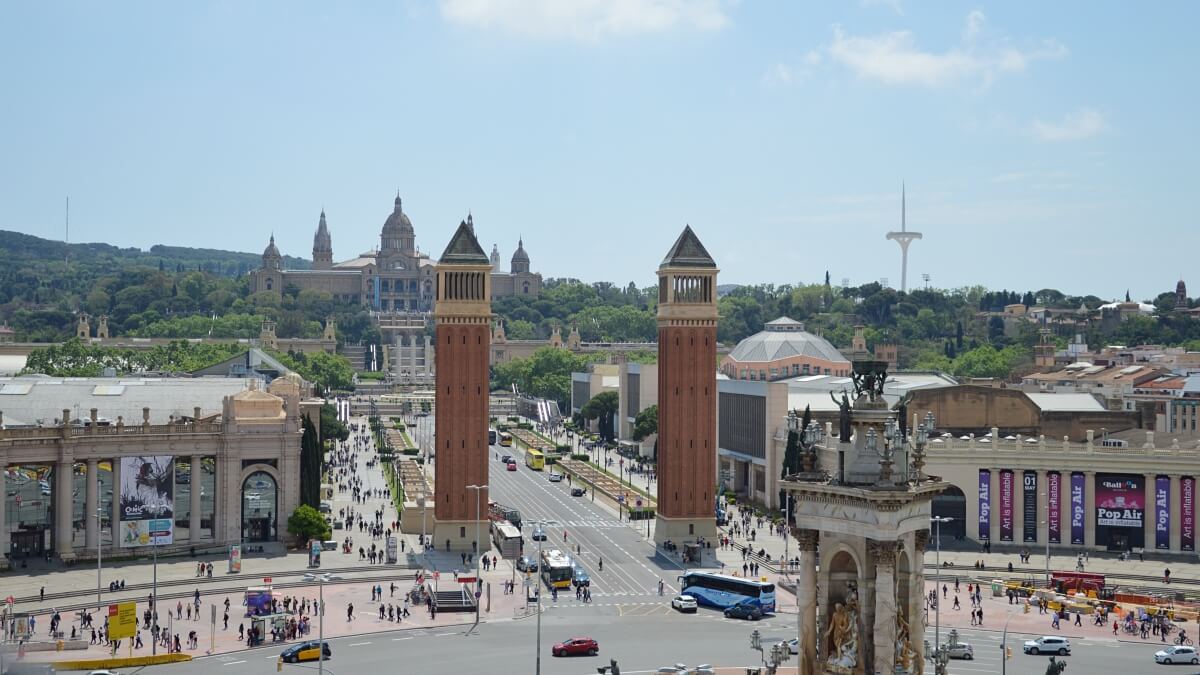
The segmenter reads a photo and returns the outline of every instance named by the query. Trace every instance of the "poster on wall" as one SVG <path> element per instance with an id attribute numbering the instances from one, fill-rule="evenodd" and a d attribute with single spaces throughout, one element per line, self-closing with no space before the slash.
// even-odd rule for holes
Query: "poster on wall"
<path id="1" fill-rule="evenodd" d="M 1170 546 L 1170 484 L 1171 480 L 1169 476 L 1157 476 L 1155 480 L 1155 549 L 1168 550 Z"/>
<path id="2" fill-rule="evenodd" d="M 1057 472 L 1050 472 L 1047 474 L 1048 542 L 1056 544 L 1061 543 L 1061 503 L 1060 499 L 1061 489 L 1061 474 Z"/>
<path id="3" fill-rule="evenodd" d="M 170 455 L 153 455 L 148 456 L 122 457 L 120 461 L 120 547 L 129 547 L 173 544 L 174 510 L 174 457 Z"/>
<path id="4" fill-rule="evenodd" d="M 1037 542 L 1038 517 L 1037 498 L 1038 494 L 1037 489 L 1038 480 L 1036 471 L 1023 471 L 1023 541 L 1027 543 Z"/>
<path id="5" fill-rule="evenodd" d="M 1000 471 L 1000 534 L 1000 541 L 1009 542 L 1013 541 L 1014 533 L 1014 471 L 1005 469 Z"/>
<path id="6" fill-rule="evenodd" d="M 980 541 L 986 541 L 990 539 L 990 470 L 984 469 L 979 470 L 979 488 L 978 517 L 979 537 Z"/>
<path id="7" fill-rule="evenodd" d="M 1085 545 L 1085 535 L 1084 531 L 1085 525 L 1085 477 L 1083 473 L 1076 472 L 1071 474 L 1070 501 L 1071 507 L 1071 545 Z"/>
<path id="8" fill-rule="evenodd" d="M 1144 528 L 1145 498 L 1144 477 L 1139 475 L 1105 474 L 1097 474 L 1095 495 L 1098 527 Z"/>
<path id="9" fill-rule="evenodd" d="M 1180 480 L 1181 547 L 1182 551 L 1195 551 L 1195 478 L 1190 476 L 1184 476 Z"/>

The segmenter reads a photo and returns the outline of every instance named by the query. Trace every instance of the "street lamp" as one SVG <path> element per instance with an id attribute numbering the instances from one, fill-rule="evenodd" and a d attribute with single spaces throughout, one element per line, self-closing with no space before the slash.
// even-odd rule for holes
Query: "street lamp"
<path id="1" fill-rule="evenodd" d="M 476 606 L 475 617 L 475 622 L 468 634 L 478 626 L 480 618 L 480 600 L 482 585 L 480 581 L 480 555 L 481 551 L 480 542 L 480 497 L 482 490 L 487 489 L 489 487 L 485 484 L 483 485 L 466 485 L 466 489 L 475 491 L 476 497 L 476 511 L 475 546 L 476 581 L 475 602 Z"/>
<path id="2" fill-rule="evenodd" d="M 323 662 L 325 659 L 325 645 L 323 641 L 323 620 L 325 612 L 325 606 L 323 598 L 323 588 L 325 583 L 341 579 L 342 577 L 328 573 L 318 574 L 307 573 L 303 577 L 304 580 L 309 582 L 316 581 L 319 587 L 319 605 L 318 609 L 319 619 L 319 636 L 318 640 L 319 644 L 318 669 L 320 675 L 323 675 Z"/>
<path id="3" fill-rule="evenodd" d="M 930 519 L 936 524 L 935 573 L 935 616 L 935 649 L 934 653 L 935 671 L 936 675 L 945 675 L 948 655 L 944 651 L 940 642 L 940 612 L 941 598 L 936 595 L 941 586 L 940 571 L 940 524 L 950 522 L 954 519 L 950 517 L 939 517 L 935 516 Z"/>
<path id="4" fill-rule="evenodd" d="M 102 607 L 101 593 L 102 559 L 102 517 L 103 507 L 97 505 L 97 511 L 96 515 L 97 521 L 97 612 L 99 613 Z"/>
<path id="5" fill-rule="evenodd" d="M 541 585 L 540 581 L 536 581 L 536 586 L 537 610 L 535 651 L 536 649 L 535 675 L 540 675 L 541 653 L 541 625 L 542 603 L 540 593 Z M 543 569 L 542 546 L 544 538 L 538 540 L 538 553 L 537 564 L 539 577 L 542 573 Z M 534 532 L 541 528 L 544 533 L 546 521 L 534 521 Z"/>
<path id="6" fill-rule="evenodd" d="M 1050 543 L 1049 520 L 1044 521 L 1039 521 L 1039 525 L 1046 525 L 1045 561 L 1046 585 L 1049 586 L 1051 582 L 1050 565 Z"/>

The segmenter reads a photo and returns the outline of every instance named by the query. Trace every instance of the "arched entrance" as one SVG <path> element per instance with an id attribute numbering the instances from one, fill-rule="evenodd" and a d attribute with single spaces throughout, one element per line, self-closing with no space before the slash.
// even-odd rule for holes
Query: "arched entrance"
<path id="1" fill-rule="evenodd" d="M 951 485 L 947 490 L 933 498 L 931 508 L 933 517 L 950 517 L 950 521 L 941 523 L 940 527 L 942 540 L 942 547 L 946 547 L 947 543 L 951 541 L 960 541 L 966 538 L 966 497 L 962 490 L 955 485 Z M 936 537 L 936 527 L 934 533 Z"/>
<path id="2" fill-rule="evenodd" d="M 261 470 L 254 472 L 247 476 L 242 485 L 242 542 L 264 542 L 276 540 L 278 515 L 278 488 L 276 480 L 271 474 Z"/>

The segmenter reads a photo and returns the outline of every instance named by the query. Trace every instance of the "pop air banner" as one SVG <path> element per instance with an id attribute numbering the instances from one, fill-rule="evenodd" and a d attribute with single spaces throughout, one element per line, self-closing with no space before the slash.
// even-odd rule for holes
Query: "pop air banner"
<path id="1" fill-rule="evenodd" d="M 1182 551 L 1195 551 L 1195 492 L 1196 482 L 1194 477 L 1186 476 L 1180 479 L 1181 547 Z"/>
<path id="2" fill-rule="evenodd" d="M 1057 472 L 1050 472 L 1047 474 L 1048 542 L 1056 544 L 1061 543 L 1061 503 L 1060 499 L 1061 487 L 1061 474 Z"/>
<path id="3" fill-rule="evenodd" d="M 1037 473 L 1033 471 L 1024 471 L 1023 476 L 1023 541 L 1027 543 L 1037 541 L 1038 514 L 1037 503 Z"/>
<path id="4" fill-rule="evenodd" d="M 1071 520 L 1071 545 L 1083 545 L 1085 541 L 1085 474 L 1076 472 L 1071 474 L 1070 498 Z"/>
<path id="5" fill-rule="evenodd" d="M 1012 542 L 1014 535 L 1014 471 L 1005 469 L 1000 471 L 1000 533 L 1000 541 L 1005 542 Z"/>
<path id="6" fill-rule="evenodd" d="M 1155 480 L 1155 548 L 1165 550 L 1170 548 L 1170 476 L 1157 476 Z"/>
<path id="7" fill-rule="evenodd" d="M 120 462 L 120 507 L 119 538 L 121 547 L 132 547 L 156 544 L 164 545 L 173 543 L 174 509 L 174 457 L 169 455 L 151 456 L 121 457 Z"/>
<path id="8" fill-rule="evenodd" d="M 986 541 L 990 539 L 990 470 L 982 469 L 979 472 L 979 488 L 978 517 L 979 537 L 980 541 Z"/>
<path id="9" fill-rule="evenodd" d="M 1144 528 L 1145 496 L 1144 476 L 1119 474 L 1096 474 L 1095 496 L 1097 513 L 1097 527 Z"/>

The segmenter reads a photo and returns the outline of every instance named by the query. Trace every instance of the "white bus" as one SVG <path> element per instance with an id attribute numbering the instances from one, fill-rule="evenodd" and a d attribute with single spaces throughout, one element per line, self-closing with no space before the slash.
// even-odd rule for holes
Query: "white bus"
<path id="1" fill-rule="evenodd" d="M 515 559 L 520 556 L 522 548 L 522 537 L 520 531 L 508 521 L 492 521 L 492 534 L 493 542 L 503 558 L 510 559 Z"/>

